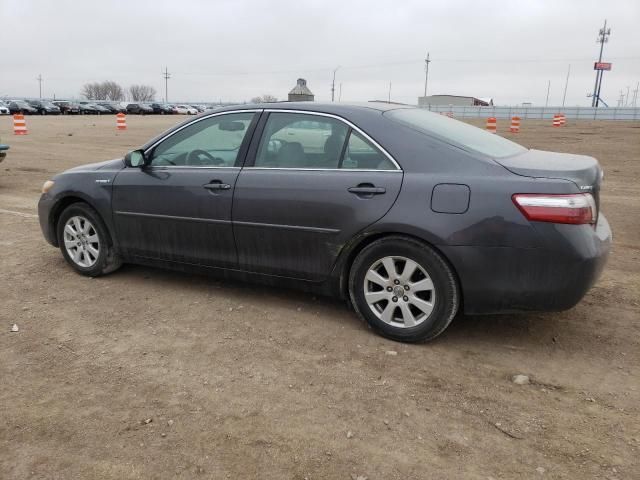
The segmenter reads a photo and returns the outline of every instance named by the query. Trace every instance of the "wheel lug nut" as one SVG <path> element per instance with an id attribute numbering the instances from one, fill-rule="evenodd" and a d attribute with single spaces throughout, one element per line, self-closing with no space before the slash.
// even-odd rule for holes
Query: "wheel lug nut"
<path id="1" fill-rule="evenodd" d="M 410 299 L 406 296 L 404 296 L 403 299 L 405 302 L 409 300 Z"/>
<path id="2" fill-rule="evenodd" d="M 398 298 L 394 296 L 393 298 L 392 296 L 392 301 L 395 302 L 399 301 L 398 300 Z"/>
<path id="3" fill-rule="evenodd" d="M 388 286 L 386 290 L 389 292 L 393 291 L 392 290 L 392 287 Z"/>
<path id="4" fill-rule="evenodd" d="M 397 280 L 394 280 L 394 284 L 397 285 L 400 283 L 399 280 L 395 279 Z"/>
<path id="5" fill-rule="evenodd" d="M 410 289 L 409 285 L 404 285 L 404 289 L 408 291 Z"/>

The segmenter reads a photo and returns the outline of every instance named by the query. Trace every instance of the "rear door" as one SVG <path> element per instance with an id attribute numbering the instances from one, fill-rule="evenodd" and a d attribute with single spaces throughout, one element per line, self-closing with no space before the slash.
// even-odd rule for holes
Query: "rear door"
<path id="1" fill-rule="evenodd" d="M 125 168 L 114 180 L 112 205 L 118 241 L 125 254 L 208 266 L 234 268 L 238 265 L 231 221 L 231 212 L 234 186 L 247 150 L 256 112 L 246 111 L 219 114 L 199 119 L 166 137 L 145 153 L 151 162 L 144 168 Z"/>
<path id="2" fill-rule="evenodd" d="M 331 115 L 308 112 L 290 112 L 274 111 L 269 113 L 259 138 L 254 138 L 245 167 L 239 175 L 234 196 L 233 221 L 240 268 L 261 273 L 318 281 L 327 277 L 340 251 L 347 241 L 364 228 L 378 220 L 391 208 L 400 190 L 403 173 L 395 161 L 367 136 L 349 123 Z"/>

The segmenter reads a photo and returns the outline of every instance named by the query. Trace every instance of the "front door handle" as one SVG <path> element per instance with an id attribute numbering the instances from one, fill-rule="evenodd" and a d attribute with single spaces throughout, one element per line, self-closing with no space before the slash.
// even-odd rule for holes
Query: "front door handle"
<path id="1" fill-rule="evenodd" d="M 349 192 L 360 196 L 369 196 L 378 195 L 386 193 L 386 189 L 383 187 L 376 187 L 370 184 L 360 184 L 359 186 L 347 188 Z"/>
<path id="2" fill-rule="evenodd" d="M 219 180 L 215 180 L 207 184 L 203 185 L 203 188 L 210 190 L 228 190 L 232 187 L 231 186 L 230 184 L 223 183 Z"/>

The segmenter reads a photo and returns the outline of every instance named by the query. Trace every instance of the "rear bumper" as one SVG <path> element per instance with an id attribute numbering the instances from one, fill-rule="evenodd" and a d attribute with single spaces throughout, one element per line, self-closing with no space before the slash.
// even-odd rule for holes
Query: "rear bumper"
<path id="1" fill-rule="evenodd" d="M 459 275 L 463 296 L 465 314 L 503 313 L 529 311 L 557 311 L 571 308 L 579 302 L 599 277 L 606 263 L 612 242 L 612 233 L 604 215 L 600 214 L 597 226 L 534 223 L 542 244 L 541 248 L 485 247 L 463 246 L 442 246 L 441 250 L 451 262 Z"/>

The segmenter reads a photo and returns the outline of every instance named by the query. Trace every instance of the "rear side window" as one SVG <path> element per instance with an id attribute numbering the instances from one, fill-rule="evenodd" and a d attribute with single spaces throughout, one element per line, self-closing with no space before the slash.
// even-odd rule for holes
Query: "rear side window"
<path id="1" fill-rule="evenodd" d="M 290 113 L 270 113 L 262 136 L 255 163 L 256 167 L 286 168 L 331 169 L 338 168 L 344 143 L 347 136 L 349 127 L 341 121 L 328 117 L 304 114 Z"/>
<path id="2" fill-rule="evenodd" d="M 343 122 L 334 118 L 317 115 L 272 112 L 269 116 L 261 140 L 255 162 L 255 167 L 270 168 L 314 169 L 356 169 L 379 170 L 396 170 L 395 165 L 374 145 L 362 135 Z"/>
<path id="3" fill-rule="evenodd" d="M 524 147 L 504 138 L 468 124 L 437 114 L 421 109 L 396 109 L 383 113 L 387 118 L 415 129 L 465 150 L 479 153 L 494 158 L 502 158 L 522 153 L 528 150 Z"/>

